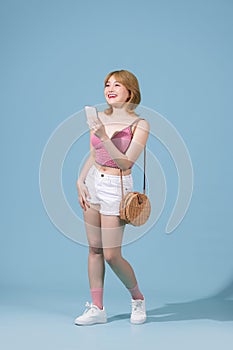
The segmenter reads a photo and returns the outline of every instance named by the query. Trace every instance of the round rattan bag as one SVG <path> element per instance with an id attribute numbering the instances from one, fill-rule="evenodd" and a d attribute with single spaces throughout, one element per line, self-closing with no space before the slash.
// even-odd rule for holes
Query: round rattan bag
<path id="1" fill-rule="evenodd" d="M 121 200 L 120 207 L 120 218 L 126 222 L 127 224 L 131 224 L 135 226 L 140 226 L 146 223 L 150 215 L 151 209 L 151 207 L 149 199 L 145 194 L 138 192 L 130 192 Z"/>

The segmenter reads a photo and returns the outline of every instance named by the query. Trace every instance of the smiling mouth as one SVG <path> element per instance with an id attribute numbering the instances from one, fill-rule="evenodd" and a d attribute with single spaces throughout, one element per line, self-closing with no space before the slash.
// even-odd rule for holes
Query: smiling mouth
<path id="1" fill-rule="evenodd" d="M 114 98 L 118 96 L 115 94 L 108 94 L 108 98 Z"/>

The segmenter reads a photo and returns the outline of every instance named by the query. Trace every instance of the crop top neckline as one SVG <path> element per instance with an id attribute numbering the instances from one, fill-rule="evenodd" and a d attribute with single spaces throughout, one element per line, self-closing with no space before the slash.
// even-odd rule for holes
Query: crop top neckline
<path id="1" fill-rule="evenodd" d="M 109 137 L 110 140 L 114 138 L 114 137 L 122 132 L 123 132 L 128 129 L 132 130 L 131 129 L 131 127 L 135 124 L 133 123 L 129 125 L 122 129 L 121 130 L 115 131 L 111 137 Z M 96 134 L 95 136 L 99 138 Z"/>

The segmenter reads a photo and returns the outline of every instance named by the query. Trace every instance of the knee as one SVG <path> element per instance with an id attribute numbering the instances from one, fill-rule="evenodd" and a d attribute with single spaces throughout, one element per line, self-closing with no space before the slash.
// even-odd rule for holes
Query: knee
<path id="1" fill-rule="evenodd" d="M 98 256 L 96 257 L 101 256 L 102 258 L 103 254 L 103 248 L 95 247 L 89 247 L 89 254 L 92 256 Z"/>
<path id="2" fill-rule="evenodd" d="M 107 263 L 111 266 L 117 265 L 118 261 L 121 259 L 121 255 L 120 257 L 119 254 L 114 253 L 110 252 L 111 253 L 107 252 L 104 252 L 104 258 Z"/>

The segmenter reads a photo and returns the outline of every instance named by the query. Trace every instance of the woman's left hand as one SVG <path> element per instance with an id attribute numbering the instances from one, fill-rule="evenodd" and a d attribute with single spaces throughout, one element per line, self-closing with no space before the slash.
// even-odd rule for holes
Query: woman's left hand
<path id="1" fill-rule="evenodd" d="M 101 139 L 104 139 L 108 137 L 106 133 L 105 127 L 104 126 L 100 119 L 98 118 L 97 120 L 92 127 L 92 129 L 95 135 Z"/>

